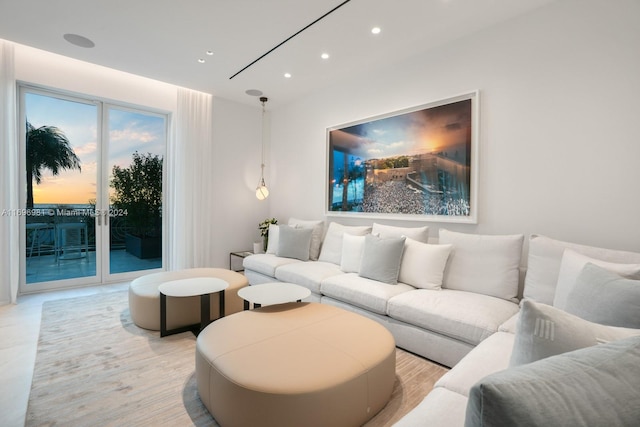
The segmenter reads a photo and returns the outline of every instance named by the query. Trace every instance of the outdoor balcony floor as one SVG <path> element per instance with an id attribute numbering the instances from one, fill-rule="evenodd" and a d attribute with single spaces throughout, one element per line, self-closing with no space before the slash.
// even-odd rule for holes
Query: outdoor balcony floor
<path id="1" fill-rule="evenodd" d="M 26 272 L 26 284 L 41 282 L 60 280 L 89 276 L 94 276 L 96 273 L 95 251 L 90 251 L 84 257 L 78 258 L 56 260 L 54 255 L 39 255 L 35 254 L 31 257 L 27 257 Z M 123 249 L 110 251 L 110 274 L 152 269 L 161 268 L 162 264 L 161 258 L 141 259 L 127 252 Z"/>

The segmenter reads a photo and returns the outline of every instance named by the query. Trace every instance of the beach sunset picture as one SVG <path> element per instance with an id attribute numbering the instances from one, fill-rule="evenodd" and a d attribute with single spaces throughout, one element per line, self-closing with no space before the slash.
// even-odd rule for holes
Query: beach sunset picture
<path id="1" fill-rule="evenodd" d="M 470 217 L 473 209 L 472 180 L 474 133 L 474 95 L 446 103 L 425 107 L 328 130 L 328 211 L 370 214 L 390 214 L 423 215 L 465 220 Z"/>

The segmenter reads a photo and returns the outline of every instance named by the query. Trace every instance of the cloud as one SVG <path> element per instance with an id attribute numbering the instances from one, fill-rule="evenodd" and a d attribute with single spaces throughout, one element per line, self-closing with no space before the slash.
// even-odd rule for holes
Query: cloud
<path id="1" fill-rule="evenodd" d="M 392 157 L 407 154 L 407 143 L 403 140 L 388 143 L 380 142 L 372 142 L 370 147 L 367 149 L 367 153 L 372 157 Z"/>
<path id="2" fill-rule="evenodd" d="M 121 130 L 112 130 L 109 136 L 112 141 L 136 141 L 142 143 L 146 143 L 153 142 L 157 139 L 157 135 L 151 132 L 145 131 L 138 131 L 131 129 L 125 129 Z"/>
<path id="3" fill-rule="evenodd" d="M 74 148 L 74 153 L 75 151 L 76 155 L 80 156 L 88 154 L 92 154 L 96 152 L 97 146 L 97 142 L 93 141 L 94 142 L 89 142 L 82 145 Z"/>
<path id="4" fill-rule="evenodd" d="M 399 149 L 402 149 L 406 146 L 405 141 L 397 141 L 387 145 L 387 149 L 391 151 L 395 151 Z"/>
<path id="5" fill-rule="evenodd" d="M 82 165 L 82 171 L 85 172 L 93 172 L 97 170 L 97 162 L 93 161 L 91 162 L 89 162 Z"/>

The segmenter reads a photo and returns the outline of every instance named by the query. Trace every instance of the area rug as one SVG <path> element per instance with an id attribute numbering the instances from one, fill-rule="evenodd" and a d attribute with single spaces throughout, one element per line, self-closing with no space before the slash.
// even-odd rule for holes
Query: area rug
<path id="1" fill-rule="evenodd" d="M 195 337 L 189 332 L 161 338 L 158 332 L 147 331 L 134 325 L 130 317 L 126 290 L 85 297 L 45 302 L 43 306 L 41 327 L 33 379 L 26 421 L 26 426 L 156 426 L 163 425 L 186 426 L 218 426 L 198 397 L 195 376 Z M 420 402 L 440 376 L 447 372 L 445 368 L 419 357 L 397 349 L 396 384 L 390 401 L 384 409 L 368 423 L 367 427 L 389 426 Z"/>

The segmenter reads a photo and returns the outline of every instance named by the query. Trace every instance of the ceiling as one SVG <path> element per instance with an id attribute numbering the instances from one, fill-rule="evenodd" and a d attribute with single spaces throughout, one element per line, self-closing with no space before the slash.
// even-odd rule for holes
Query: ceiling
<path id="1" fill-rule="evenodd" d="M 0 0 L 0 38 L 74 58 L 246 103 L 258 102 L 245 90 L 258 89 L 269 97 L 271 106 L 283 105 L 338 80 L 366 72 L 373 68 L 382 67 L 520 15 L 555 0 L 398 0 L 328 0 L 77 0 Z M 335 11 L 300 33 L 230 80 L 233 75 L 270 50 L 342 3 Z M 67 33 L 81 35 L 95 42 L 94 48 L 78 47 L 67 42 L 62 36 Z M 382 28 L 378 35 L 370 33 L 373 26 Z M 327 52 L 330 59 L 322 59 L 320 55 Z"/>

